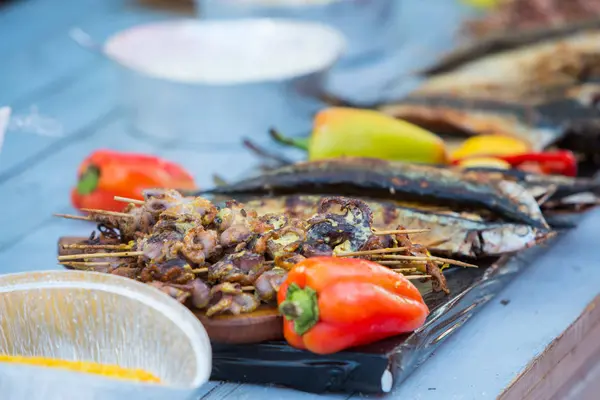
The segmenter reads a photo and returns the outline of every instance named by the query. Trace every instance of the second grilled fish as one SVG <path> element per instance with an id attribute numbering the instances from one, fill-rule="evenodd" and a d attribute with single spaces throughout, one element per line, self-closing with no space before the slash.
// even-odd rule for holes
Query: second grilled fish
<path id="1" fill-rule="evenodd" d="M 533 196 L 517 183 L 504 180 L 490 181 L 467 175 L 460 171 L 420 165 L 361 158 L 341 158 L 321 161 L 301 163 L 288 166 L 227 186 L 222 186 L 200 193 L 235 197 L 243 195 L 322 194 L 352 196 L 364 196 L 404 201 L 411 201 L 469 209 L 483 209 L 491 211 L 503 219 L 542 229 L 549 228 Z"/>

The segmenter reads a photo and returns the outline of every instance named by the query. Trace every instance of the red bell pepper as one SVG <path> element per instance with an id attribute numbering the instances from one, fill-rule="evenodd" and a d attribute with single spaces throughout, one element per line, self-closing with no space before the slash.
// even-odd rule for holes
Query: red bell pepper
<path id="1" fill-rule="evenodd" d="M 176 164 L 154 156 L 131 153 L 125 153 L 109 150 L 98 150 L 85 159 L 78 169 L 78 185 L 72 190 L 71 197 L 73 206 L 79 209 L 86 208 L 119 211 L 124 208 L 124 203 L 113 200 L 115 196 L 119 196 L 143 200 L 142 191 L 151 188 L 160 188 L 192 190 L 196 189 L 193 177 L 181 167 Z"/>
<path id="2" fill-rule="evenodd" d="M 537 172 L 545 174 L 563 175 L 573 177 L 577 175 L 578 166 L 576 157 L 571 151 L 563 150 L 551 152 L 526 153 L 507 156 L 494 156 L 493 158 L 507 162 L 511 167 L 516 168 L 523 167 L 527 165 L 534 165 Z M 463 159 L 457 159 L 452 162 L 453 165 L 460 165 Z"/>
<path id="3" fill-rule="evenodd" d="M 417 288 L 403 276 L 379 264 L 367 260 L 330 257 L 315 257 L 304 260 L 295 265 L 278 291 L 279 310 L 284 315 L 284 335 L 289 344 L 297 348 L 304 349 L 320 354 L 334 353 L 350 347 L 367 344 L 389 337 L 415 330 L 423 324 L 428 314 L 429 310 Z"/>
<path id="4" fill-rule="evenodd" d="M 526 164 L 537 164 L 542 172 L 545 174 L 552 174 L 563 175 L 573 177 L 577 175 L 577 160 L 575 156 L 571 151 L 563 150 L 553 152 L 531 153 L 508 156 L 497 157 L 511 164 L 511 166 L 516 167 Z"/>

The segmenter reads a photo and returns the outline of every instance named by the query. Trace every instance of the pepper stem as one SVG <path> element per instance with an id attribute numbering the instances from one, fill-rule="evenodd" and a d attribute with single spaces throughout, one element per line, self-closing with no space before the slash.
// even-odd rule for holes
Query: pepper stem
<path id="1" fill-rule="evenodd" d="M 287 137 L 282 134 L 273 128 L 272 127 L 269 131 L 270 136 L 277 142 L 283 145 L 294 147 L 308 152 L 309 142 L 309 138 L 293 138 Z"/>
<path id="2" fill-rule="evenodd" d="M 100 171 L 98 167 L 91 165 L 86 170 L 80 177 L 77 186 L 77 192 L 81 195 L 86 195 L 92 193 L 96 188 L 98 184 L 100 176 Z"/>
<path id="3" fill-rule="evenodd" d="M 289 287 L 287 293 L 286 300 L 279 305 L 279 312 L 288 320 L 294 321 L 294 330 L 298 335 L 302 335 L 313 327 L 319 321 L 319 311 L 318 307 L 317 294 L 315 290 L 309 287 L 302 289 L 296 283 L 292 283 Z"/>

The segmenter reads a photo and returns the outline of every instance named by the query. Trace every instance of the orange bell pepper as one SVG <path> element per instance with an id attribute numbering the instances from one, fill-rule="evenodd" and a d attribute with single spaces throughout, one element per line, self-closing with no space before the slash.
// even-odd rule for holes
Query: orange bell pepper
<path id="1" fill-rule="evenodd" d="M 412 331 L 423 325 L 429 310 L 417 288 L 402 275 L 376 263 L 366 260 L 329 257 L 313 257 L 298 263 L 288 274 L 287 278 L 278 292 L 279 309 L 284 318 L 284 336 L 291 346 L 320 354 L 330 354 L 352 347 L 366 344 L 403 333 Z"/>
<path id="2" fill-rule="evenodd" d="M 78 185 L 72 189 L 71 198 L 73 206 L 79 209 L 86 208 L 119 211 L 124 208 L 124 203 L 113 200 L 115 196 L 119 196 L 143 200 L 142 192 L 146 189 L 157 188 L 195 190 L 196 186 L 192 176 L 181 167 L 176 164 L 154 156 L 131 153 L 125 153 L 109 150 L 98 150 L 85 159 L 78 169 Z"/>

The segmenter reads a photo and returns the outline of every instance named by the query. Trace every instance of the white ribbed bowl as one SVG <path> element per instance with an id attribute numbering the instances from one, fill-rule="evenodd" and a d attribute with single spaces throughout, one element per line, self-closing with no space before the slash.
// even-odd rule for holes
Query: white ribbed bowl
<path id="1" fill-rule="evenodd" d="M 79 360 L 144 369 L 160 378 L 162 384 L 145 384 L 58 369 L 4 363 L 0 363 L 0 399 L 52 400 L 115 399 L 139 400 L 160 399 L 196 399 L 201 386 L 210 379 L 212 355 L 209 338 L 203 326 L 190 311 L 173 299 L 150 286 L 122 277 L 99 273 L 75 271 L 46 271 L 12 274 L 0 276 L 0 354 L 50 357 L 71 360 Z"/>

